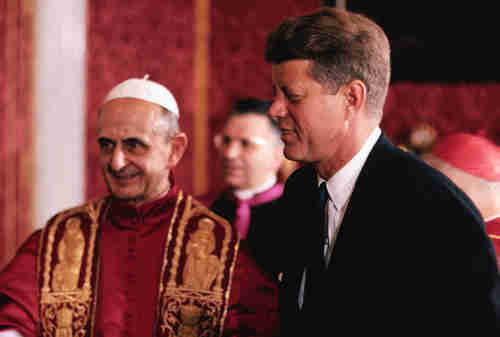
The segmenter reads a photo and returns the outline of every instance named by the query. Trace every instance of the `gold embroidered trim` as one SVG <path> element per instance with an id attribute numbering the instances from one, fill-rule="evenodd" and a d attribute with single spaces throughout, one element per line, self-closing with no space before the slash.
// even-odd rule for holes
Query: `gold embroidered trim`
<path id="1" fill-rule="evenodd" d="M 491 238 L 495 239 L 499 239 L 500 241 L 500 235 L 491 234 L 487 235 Z"/>
<path id="2" fill-rule="evenodd" d="M 165 282 L 165 273 L 169 273 L 166 287 L 160 285 L 159 309 L 158 313 L 159 335 L 164 336 L 221 336 L 223 325 L 226 315 L 230 289 L 232 272 L 234 268 L 238 246 L 238 242 L 234 242 L 235 234 L 227 221 L 211 212 L 204 206 L 188 195 L 184 200 L 184 208 L 177 226 L 175 224 L 182 196 L 179 195 L 164 249 L 164 257 L 161 277 L 162 283 Z M 222 226 L 224 233 L 219 257 L 215 252 L 217 242 L 215 228 Z M 167 256 L 173 245 L 173 254 L 170 271 L 166 271 Z M 230 249 L 234 250 L 231 261 L 227 261 Z M 223 284 L 225 275 L 229 277 L 225 288 Z M 181 256 L 185 256 L 181 269 Z M 195 217 L 199 218 L 193 223 Z"/>
<path id="3" fill-rule="evenodd" d="M 161 320 L 162 324 L 161 327 L 162 333 L 166 336 L 177 336 L 181 337 L 196 336 L 205 336 L 209 337 L 216 336 L 220 336 L 222 329 L 215 331 L 215 328 L 221 315 L 222 302 L 220 298 L 220 294 L 215 294 L 208 292 L 191 291 L 186 289 L 176 288 L 167 288 L 168 297 L 164 297 L 166 301 L 162 311 Z"/>
<path id="4" fill-rule="evenodd" d="M 91 284 L 94 257 L 95 241 L 97 232 L 99 215 L 106 199 L 101 199 L 82 206 L 73 208 L 59 214 L 47 226 L 48 232 L 45 244 L 45 253 L 39 260 L 40 268 L 44 260 L 43 284 L 40 295 L 41 334 L 45 337 L 80 337 L 92 335 L 92 331 L 87 331 L 89 319 L 92 327 L 91 313 L 94 301 Z M 88 242 L 87 248 L 81 221 L 83 214 L 87 214 L 90 218 Z M 79 278 L 82 271 L 84 253 L 87 252 L 87 257 L 83 286 L 79 288 Z M 52 257 L 54 249 L 57 253 L 58 259 L 57 263 L 52 269 Z M 60 241 L 56 243 L 56 233 L 59 229 L 63 230 Z M 52 271 L 52 279 L 49 277 Z"/>
<path id="5" fill-rule="evenodd" d="M 65 231 L 61 240 L 57 248 L 57 253 L 59 261 L 53 269 L 52 288 L 55 291 L 72 291 L 76 289 L 78 284 L 81 266 L 84 252 L 85 240 L 81 227 L 81 222 L 79 218 L 69 218 L 65 224 Z"/>
<path id="6" fill-rule="evenodd" d="M 226 261 L 228 246 L 229 242 L 233 239 L 232 236 L 232 228 L 225 218 L 221 217 L 215 213 L 210 210 L 205 208 L 204 212 L 208 213 L 209 216 L 216 219 L 219 223 L 225 224 L 225 239 L 223 245 L 223 249 L 221 254 L 223 258 L 221 262 L 224 267 Z M 230 291 L 232 284 L 232 277 L 230 277 L 227 289 L 224 294 L 225 303 L 229 303 Z M 222 335 L 223 327 L 227 314 L 227 310 L 222 311 L 221 322 L 219 335 Z M 233 275 L 233 273 L 236 263 L 236 257 L 234 257 L 229 269 L 229 275 Z M 219 287 L 217 290 L 222 292 L 223 290 L 221 286 L 223 274 L 221 272 L 219 283 Z M 239 245 L 240 241 L 238 240 L 234 248 L 235 250 L 235 256 L 239 249 Z M 203 207 L 203 204 L 193 199 L 195 203 L 198 207 Z"/>
<path id="7" fill-rule="evenodd" d="M 186 246 L 186 262 L 184 266 L 182 275 L 183 287 L 190 290 L 210 291 L 216 278 L 223 279 L 218 275 L 224 275 L 223 270 L 224 265 L 214 253 L 216 246 L 216 238 L 213 231 L 216 224 L 211 218 L 202 218 L 198 223 L 198 228 L 191 236 Z M 216 284 L 215 293 L 222 293 L 222 288 Z"/>
<path id="8" fill-rule="evenodd" d="M 183 215 L 181 217 L 179 227 L 177 231 L 177 236 L 175 244 L 174 255 L 172 263 L 172 269 L 170 273 L 170 279 L 168 284 L 168 288 L 169 287 L 175 286 L 175 277 L 178 273 L 179 261 L 181 253 L 181 248 L 185 233 L 186 225 L 188 221 L 190 214 L 189 210 L 191 206 L 192 199 L 189 195 L 185 201 L 185 206 Z M 169 242 L 166 243 L 169 244 Z"/>
<path id="9" fill-rule="evenodd" d="M 165 271 L 167 263 L 168 245 L 171 240 L 174 226 L 175 220 L 177 217 L 178 209 L 180 204 L 183 199 L 183 193 L 181 189 L 178 194 L 174 211 L 170 222 L 170 226 L 165 244 L 164 250 L 162 267 L 160 276 L 161 274 L 159 293 L 160 297 L 164 290 L 163 279 L 163 278 L 165 274 Z"/>

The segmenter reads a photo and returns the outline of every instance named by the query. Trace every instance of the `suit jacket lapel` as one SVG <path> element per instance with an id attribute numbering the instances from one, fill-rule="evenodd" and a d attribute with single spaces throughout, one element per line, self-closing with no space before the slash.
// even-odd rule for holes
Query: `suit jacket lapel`
<path id="1" fill-rule="evenodd" d="M 373 186 L 381 180 L 386 178 L 383 174 L 384 170 L 383 167 L 389 158 L 393 146 L 383 133 L 377 141 L 369 155 L 357 179 L 339 230 L 328 269 L 332 270 L 336 268 L 341 264 L 348 261 L 350 256 L 360 253 L 355 242 L 363 239 L 363 235 L 366 235 L 366 229 L 372 222 L 371 217 L 378 214 L 375 210 L 370 208 L 370 200 L 375 197 L 380 197 L 380 191 Z"/>
<path id="2" fill-rule="evenodd" d="M 324 256 L 322 236 L 322 230 L 323 232 L 322 224 L 324 219 L 321 216 L 319 208 L 319 196 L 316 171 L 313 168 L 311 171 L 309 183 L 310 190 L 309 191 L 310 198 L 308 198 L 310 202 L 309 208 L 311 212 L 311 225 L 310 232 L 311 234 L 310 241 L 313 248 L 310 250 L 312 254 L 309 259 L 310 262 L 312 260 L 319 264 L 317 267 L 324 269 L 326 267 L 324 264 Z"/>

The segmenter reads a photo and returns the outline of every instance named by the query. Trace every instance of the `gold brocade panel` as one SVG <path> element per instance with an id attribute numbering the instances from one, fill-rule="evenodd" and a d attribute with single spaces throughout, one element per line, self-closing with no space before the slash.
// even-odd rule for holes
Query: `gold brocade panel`
<path id="1" fill-rule="evenodd" d="M 210 211 L 190 196 L 184 197 L 183 193 L 179 192 L 165 242 L 163 263 L 159 267 L 161 271 L 155 336 L 221 336 L 227 311 L 232 275 L 238 251 L 239 242 L 236 234 L 230 224 Z M 94 328 L 96 300 L 98 293 L 98 274 L 99 258 L 96 254 L 99 240 L 99 224 L 105 216 L 106 198 L 61 213 L 50 220 L 41 237 L 40 252 L 38 264 L 39 292 L 40 332 L 43 337 L 76 337 L 93 336 Z"/>
<path id="2" fill-rule="evenodd" d="M 64 212 L 51 219 L 45 228 L 41 240 L 40 258 L 38 266 L 40 293 L 40 330 L 43 337 L 83 337 L 92 335 L 93 317 L 97 290 L 94 283 L 97 278 L 97 257 L 95 251 L 99 219 L 105 200 L 103 199 Z"/>
<path id="3" fill-rule="evenodd" d="M 238 242 L 237 237 L 231 226 L 223 219 L 214 214 L 190 197 L 187 197 L 177 224 L 172 225 L 167 238 L 162 276 L 163 281 L 160 287 L 159 314 L 159 336 L 221 336 L 227 311 L 231 282 L 231 276 L 233 271 L 238 249 Z"/>

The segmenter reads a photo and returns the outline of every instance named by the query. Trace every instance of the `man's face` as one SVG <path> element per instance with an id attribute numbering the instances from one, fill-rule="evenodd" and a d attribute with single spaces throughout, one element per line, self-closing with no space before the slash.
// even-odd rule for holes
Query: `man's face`
<path id="1" fill-rule="evenodd" d="M 236 115 L 229 118 L 220 134 L 216 137 L 216 145 L 219 153 L 222 159 L 224 182 L 233 188 L 238 189 L 246 189 L 258 187 L 264 183 L 271 177 L 276 175 L 282 160 L 282 147 L 276 134 L 274 134 L 269 121 L 266 116 L 255 114 L 245 114 L 243 115 Z"/>
<path id="2" fill-rule="evenodd" d="M 278 121 L 282 134 L 282 139 L 285 145 L 284 152 L 287 159 L 303 162 L 315 163 L 327 160 L 334 161 L 341 156 L 342 147 L 347 139 L 349 127 L 341 87 L 337 94 L 332 94 L 323 86 L 312 78 L 308 73 L 309 66 L 311 61 L 305 60 L 292 60 L 272 65 L 273 88 L 275 94 L 274 101 L 270 109 L 269 114 Z"/>
<path id="3" fill-rule="evenodd" d="M 173 159 L 172 143 L 167 141 L 167 137 L 163 131 L 165 126 L 160 119 L 163 112 L 160 106 L 149 102 L 131 98 L 120 98 L 108 102 L 102 107 L 98 123 L 98 141 L 100 149 L 100 162 L 105 181 L 111 194 L 117 198 L 137 204 L 158 199 L 164 196 L 169 191 L 169 171 L 178 162 Z M 159 131 L 155 131 L 159 126 L 163 126 Z"/>

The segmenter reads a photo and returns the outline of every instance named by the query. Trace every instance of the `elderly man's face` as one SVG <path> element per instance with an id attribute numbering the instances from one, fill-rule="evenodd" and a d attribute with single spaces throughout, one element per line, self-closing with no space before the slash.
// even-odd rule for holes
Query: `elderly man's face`
<path id="1" fill-rule="evenodd" d="M 282 161 L 282 147 L 278 137 L 271 128 L 270 123 L 267 116 L 255 114 L 247 114 L 243 115 L 236 115 L 229 118 L 220 134 L 216 137 L 216 145 L 222 159 L 223 167 L 223 174 L 225 183 L 234 188 L 239 189 L 245 189 L 256 188 L 264 184 L 267 180 L 276 175 Z"/>
<path id="2" fill-rule="evenodd" d="M 131 98 L 120 98 L 108 102 L 102 107 L 98 125 L 98 141 L 100 149 L 100 162 L 103 174 L 110 193 L 117 198 L 137 204 L 158 199 L 167 194 L 169 189 L 169 172 L 177 163 L 184 151 L 184 146 L 180 154 L 179 146 L 175 145 L 176 139 L 168 141 L 164 132 L 156 131 L 162 124 L 161 116 L 163 112 L 161 107 L 153 103 Z"/>

